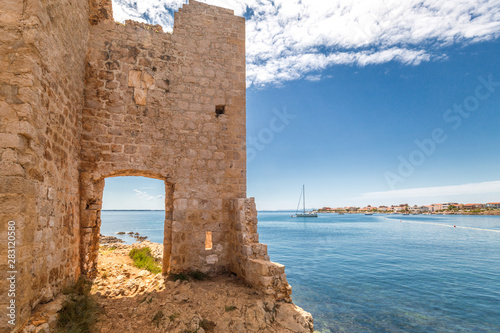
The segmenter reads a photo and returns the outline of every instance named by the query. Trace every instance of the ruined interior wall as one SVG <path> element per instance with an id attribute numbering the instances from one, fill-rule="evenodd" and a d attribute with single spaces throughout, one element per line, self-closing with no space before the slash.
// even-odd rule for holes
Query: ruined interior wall
<path id="1" fill-rule="evenodd" d="M 245 27 L 244 18 L 234 16 L 232 11 L 192 1 L 176 12 L 173 34 L 163 33 L 158 27 L 129 22 L 126 26 L 104 18 L 91 27 L 86 73 L 85 100 L 82 124 L 81 207 L 82 235 L 82 269 L 91 273 L 95 266 L 102 194 L 101 184 L 104 177 L 120 175 L 145 175 L 164 180 L 173 186 L 171 234 L 171 268 L 173 272 L 191 269 L 213 272 L 227 269 L 229 265 L 229 215 L 230 199 L 246 197 L 245 110 Z M 213 236 L 213 250 L 205 250 L 205 231 L 211 231 Z M 216 115 L 217 105 L 225 105 L 225 114 Z"/>
<path id="2" fill-rule="evenodd" d="M 24 1 L 2 0 L 0 6 L 0 195 L 1 280 L 1 301 L 8 301 L 5 290 L 6 227 L 9 220 L 16 221 L 17 278 L 16 289 L 17 322 L 19 326 L 37 303 L 47 301 L 67 282 L 77 276 L 78 272 L 78 217 L 78 169 L 80 113 L 83 101 L 84 60 L 88 30 L 88 5 L 86 1 L 55 0 L 28 0 Z M 6 324 L 6 320 L 1 320 L 0 326 Z"/>
<path id="3" fill-rule="evenodd" d="M 291 302 L 291 296 L 292 290 L 286 279 L 285 266 L 277 263 L 271 262 L 267 252 L 267 245 L 259 243 L 259 237 L 257 227 L 257 212 L 254 198 L 247 199 L 234 199 L 231 203 L 231 225 L 230 227 L 232 240 L 231 253 L 232 254 L 230 270 L 239 276 L 255 289 L 269 295 L 273 295 L 276 299 Z"/>

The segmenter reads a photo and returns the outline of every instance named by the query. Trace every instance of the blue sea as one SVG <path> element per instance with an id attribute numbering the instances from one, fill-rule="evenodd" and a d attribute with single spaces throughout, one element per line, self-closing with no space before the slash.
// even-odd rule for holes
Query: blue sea
<path id="1" fill-rule="evenodd" d="M 157 243 L 163 243 L 163 236 L 165 215 L 164 211 L 144 211 L 101 211 L 101 235 L 114 236 L 123 240 L 125 244 L 133 244 L 137 239 L 127 235 L 117 235 L 116 232 L 137 232 L 142 236 L 147 236 L 149 241 Z"/>
<path id="2" fill-rule="evenodd" d="M 447 216 L 357 215 L 320 214 L 318 218 L 290 218 L 290 212 L 259 212 L 259 225 L 260 241 L 267 244 L 271 260 L 284 264 L 289 282 L 293 288 L 293 299 L 295 303 L 313 314 L 316 331 L 324 332 L 500 332 L 500 216 Z M 132 231 L 149 236 L 151 241 L 162 242 L 163 232 L 163 212 L 121 212 L 103 211 L 101 234 L 112 235 L 118 231 Z M 135 239 L 124 236 L 131 243 Z"/>

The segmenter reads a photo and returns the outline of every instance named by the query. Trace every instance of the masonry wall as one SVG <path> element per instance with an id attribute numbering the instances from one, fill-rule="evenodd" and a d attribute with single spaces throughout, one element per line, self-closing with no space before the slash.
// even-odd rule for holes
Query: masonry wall
<path id="1" fill-rule="evenodd" d="M 165 180 L 167 188 L 165 235 L 166 257 L 171 249 L 171 260 L 165 264 L 172 272 L 194 269 L 215 273 L 229 268 L 229 215 L 230 199 L 246 197 L 246 163 L 245 144 L 246 138 L 245 89 L 245 18 L 234 16 L 232 11 L 192 1 L 189 5 L 185 5 L 176 13 L 173 34 L 163 33 L 161 27 L 129 22 L 125 25 L 106 19 L 101 20 L 91 27 L 86 73 L 85 106 L 83 110 L 81 179 L 82 269 L 92 275 L 97 254 L 102 201 L 103 179 L 112 176 L 140 175 Z M 205 249 L 205 234 L 212 231 L 213 247 L 210 251 Z"/>
<path id="2" fill-rule="evenodd" d="M 7 221 L 16 221 L 16 295 L 17 323 L 21 324 L 29 315 L 32 308 L 38 303 L 47 301 L 67 283 L 79 274 L 79 263 L 78 248 L 73 245 L 79 242 L 78 214 L 78 163 L 80 147 L 80 118 L 83 102 L 84 62 L 88 36 L 88 5 L 86 1 L 59 0 L 55 1 L 21 1 L 1 0 L 0 5 L 0 214 L 1 297 L 2 319 L 0 329 L 9 331 L 13 327 L 6 324 L 4 302 L 8 301 L 6 280 L 7 262 Z"/>
<path id="3" fill-rule="evenodd" d="M 230 270 L 244 280 L 255 289 L 266 294 L 274 296 L 278 300 L 282 300 L 287 302 L 291 302 L 292 287 L 287 282 L 285 271 L 285 266 L 277 263 L 271 262 L 267 250 L 267 245 L 259 243 L 259 236 L 257 228 L 257 212 L 254 198 L 232 199 L 230 210 L 230 234 L 232 238 L 230 253 L 231 252 Z"/>

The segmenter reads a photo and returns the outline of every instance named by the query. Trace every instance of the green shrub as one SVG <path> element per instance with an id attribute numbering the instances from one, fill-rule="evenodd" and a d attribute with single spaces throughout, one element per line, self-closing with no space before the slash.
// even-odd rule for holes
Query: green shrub
<path id="1" fill-rule="evenodd" d="M 157 312 L 153 318 L 152 322 L 156 325 L 157 329 L 159 326 L 159 325 L 164 317 L 164 315 L 162 311 L 161 310 L 157 311 Z"/>
<path id="2" fill-rule="evenodd" d="M 147 293 L 145 297 L 140 301 L 141 304 L 145 302 L 148 304 L 150 304 L 152 302 L 153 296 L 151 296 L 150 297 L 151 293 Z M 149 297 L 149 300 L 148 298 Z"/>
<path id="3" fill-rule="evenodd" d="M 174 281 L 180 280 L 181 281 L 186 281 L 190 279 L 196 280 L 199 281 L 205 280 L 207 278 L 207 274 L 204 273 L 200 271 L 187 271 L 189 272 L 171 273 L 169 275 L 170 279 Z"/>
<path id="4" fill-rule="evenodd" d="M 233 311 L 237 309 L 235 306 L 225 306 L 225 312 L 228 312 Z"/>
<path id="5" fill-rule="evenodd" d="M 145 247 L 138 249 L 133 249 L 129 252 L 129 256 L 133 259 L 135 266 L 139 268 L 144 269 L 156 274 L 162 271 L 161 267 L 157 264 L 155 260 L 151 254 L 151 248 Z"/>
<path id="6" fill-rule="evenodd" d="M 170 279 L 172 279 L 174 281 L 180 280 L 181 281 L 186 281 L 188 280 L 188 276 L 184 273 L 172 273 L 169 275 Z"/>
<path id="7" fill-rule="evenodd" d="M 179 317 L 180 315 L 179 313 L 175 313 L 173 314 L 168 317 L 170 321 L 173 321 Z"/>
<path id="8" fill-rule="evenodd" d="M 195 280 L 201 281 L 205 279 L 206 279 L 207 276 L 208 275 L 200 271 L 191 271 L 190 273 L 189 271 L 189 276 Z"/>
<path id="9" fill-rule="evenodd" d="M 216 325 L 214 322 L 204 319 L 200 322 L 200 327 L 204 329 L 207 332 L 213 332 Z"/>

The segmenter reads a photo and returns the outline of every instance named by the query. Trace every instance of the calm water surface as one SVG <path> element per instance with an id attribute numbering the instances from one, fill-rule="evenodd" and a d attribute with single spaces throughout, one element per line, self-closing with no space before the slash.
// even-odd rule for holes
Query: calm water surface
<path id="1" fill-rule="evenodd" d="M 101 227 L 101 234 L 108 236 L 114 236 L 125 241 L 126 244 L 131 244 L 135 242 L 135 239 L 127 235 L 116 235 L 117 232 L 137 232 L 143 236 L 148 236 L 148 240 L 157 243 L 163 243 L 164 217 L 165 216 L 164 211 L 101 211 L 101 218 L 102 222 Z"/>
<path id="2" fill-rule="evenodd" d="M 291 218 L 289 212 L 259 212 L 260 241 L 269 245 L 268 249 L 272 260 L 286 265 L 287 278 L 293 287 L 294 302 L 313 314 L 316 330 L 326 332 L 500 332 L 500 217 L 458 216 L 346 215 L 320 214 L 318 218 Z M 118 231 L 132 231 L 149 236 L 152 241 L 162 242 L 163 228 L 163 212 L 102 212 L 102 234 L 111 235 Z M 131 242 L 132 237 L 122 237 Z"/>

